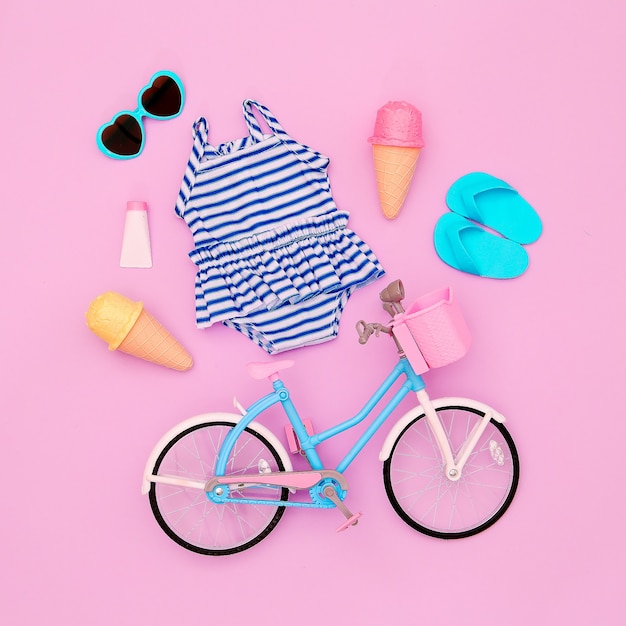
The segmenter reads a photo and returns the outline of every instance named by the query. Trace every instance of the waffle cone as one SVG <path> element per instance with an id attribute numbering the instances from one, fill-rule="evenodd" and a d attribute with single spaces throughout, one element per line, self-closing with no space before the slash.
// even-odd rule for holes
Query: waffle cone
<path id="1" fill-rule="evenodd" d="M 421 148 L 374 144 L 372 144 L 379 199 L 384 216 L 389 219 L 395 219 L 398 215 L 408 192 L 414 173 Z"/>
<path id="2" fill-rule="evenodd" d="M 143 309 L 137 320 L 117 349 L 128 354 L 138 357 L 156 364 L 162 365 L 180 371 L 185 371 L 191 368 L 193 362 L 192 358 L 182 345 L 149 313 Z"/>

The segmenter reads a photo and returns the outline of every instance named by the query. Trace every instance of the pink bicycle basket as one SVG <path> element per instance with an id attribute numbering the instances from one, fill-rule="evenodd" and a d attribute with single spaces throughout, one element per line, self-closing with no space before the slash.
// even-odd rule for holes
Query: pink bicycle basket
<path id="1" fill-rule="evenodd" d="M 451 288 L 447 287 L 429 293 L 416 300 L 406 311 L 395 316 L 392 324 L 394 333 L 416 373 L 421 373 L 431 368 L 442 367 L 459 359 L 466 354 L 471 342 L 471 335 Z"/>

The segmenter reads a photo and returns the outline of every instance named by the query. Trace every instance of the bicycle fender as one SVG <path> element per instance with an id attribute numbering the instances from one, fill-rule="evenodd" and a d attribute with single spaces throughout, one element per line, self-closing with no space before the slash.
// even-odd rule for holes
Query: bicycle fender
<path id="1" fill-rule="evenodd" d="M 189 428 L 206 422 L 215 421 L 223 421 L 237 423 L 244 418 L 241 414 L 221 412 L 201 414 L 190 418 L 176 425 L 163 435 L 150 454 L 146 463 L 143 475 L 141 492 L 145 496 L 150 490 L 151 483 L 148 477 L 151 475 L 156 462 L 159 456 L 167 444 L 175 437 Z M 254 421 L 253 421 L 246 427 L 262 436 L 275 448 L 283 463 L 286 471 L 293 471 L 293 466 L 290 458 L 285 448 L 275 434 L 266 427 Z"/>
<path id="2" fill-rule="evenodd" d="M 397 439 L 410 422 L 421 415 L 425 414 L 423 407 L 420 404 L 409 411 L 394 424 L 386 438 L 379 454 L 379 460 L 382 462 L 386 461 L 389 457 L 394 444 Z M 506 421 L 504 416 L 486 404 L 466 398 L 450 397 L 445 398 L 439 398 L 431 401 L 435 409 L 447 406 L 465 406 L 480 411 L 484 413 L 491 412 L 493 420 L 502 423 Z"/>

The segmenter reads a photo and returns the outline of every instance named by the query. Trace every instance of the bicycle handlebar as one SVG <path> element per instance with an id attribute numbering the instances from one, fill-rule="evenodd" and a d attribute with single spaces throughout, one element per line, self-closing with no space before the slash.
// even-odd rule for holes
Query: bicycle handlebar
<path id="1" fill-rule="evenodd" d="M 392 318 L 398 313 L 404 312 L 402 305 L 402 301 L 405 296 L 404 286 L 401 280 L 398 279 L 393 281 L 385 288 L 380 292 L 379 296 L 382 302 L 382 307 Z M 355 326 L 359 335 L 359 344 L 365 344 L 374 332 L 378 338 L 382 331 L 387 334 L 392 334 L 391 328 L 378 323 L 367 323 L 363 320 L 359 320 Z"/>
<path id="2" fill-rule="evenodd" d="M 359 335 L 359 343 L 363 345 L 368 341 L 371 336 L 374 332 L 377 338 L 381 332 L 388 334 L 391 334 L 391 328 L 385 326 L 379 323 L 367 323 L 363 320 L 359 320 L 356 325 L 356 328 Z"/>
<path id="3" fill-rule="evenodd" d="M 386 304 L 391 306 L 398 312 L 402 312 L 403 310 L 401 303 L 405 296 L 404 286 L 400 279 L 393 281 L 384 289 L 380 292 L 379 296 L 383 303 L 383 308 Z"/>

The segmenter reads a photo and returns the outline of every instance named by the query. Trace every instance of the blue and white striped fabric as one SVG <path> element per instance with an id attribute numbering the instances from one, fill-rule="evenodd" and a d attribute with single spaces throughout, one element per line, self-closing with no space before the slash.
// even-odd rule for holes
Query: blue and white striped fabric
<path id="1" fill-rule="evenodd" d="M 355 288 L 369 283 L 383 275 L 384 271 L 370 248 L 353 232 L 347 228 L 348 213 L 337 209 L 333 199 L 327 174 L 328 158 L 291 138 L 266 107 L 253 100 L 243 102 L 244 116 L 250 135 L 241 139 L 215 146 L 209 145 L 207 120 L 199 118 L 193 126 L 193 148 L 177 200 L 176 211 L 191 229 L 195 248 L 189 255 L 198 268 L 195 289 L 197 325 L 205 328 L 219 321 L 243 333 L 271 354 L 328 340 L 336 336 L 340 315 L 349 296 Z M 251 107 L 256 109 L 272 132 L 264 135 Z"/>

